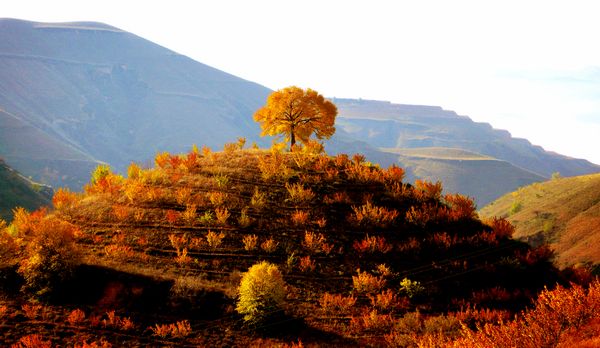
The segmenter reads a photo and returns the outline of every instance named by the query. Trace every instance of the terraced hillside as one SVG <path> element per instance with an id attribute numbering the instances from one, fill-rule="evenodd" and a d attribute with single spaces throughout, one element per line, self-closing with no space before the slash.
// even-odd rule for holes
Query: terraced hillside
<path id="1" fill-rule="evenodd" d="M 516 227 L 515 237 L 529 241 L 535 245 L 549 243 L 557 252 L 559 262 L 562 266 L 580 263 L 596 264 L 600 263 L 600 204 L 600 174 L 595 174 L 568 178 L 556 178 L 542 183 L 538 183 L 521 188 L 514 192 L 505 195 L 482 209 L 480 213 L 484 216 L 504 216 Z"/>
<path id="2" fill-rule="evenodd" d="M 452 148 L 428 147 L 426 148 L 385 148 L 381 150 L 387 153 L 396 155 L 397 160 L 407 171 L 409 179 L 413 180 L 418 178 L 423 180 L 443 182 L 446 192 L 459 192 L 475 199 L 478 206 L 484 206 L 508 191 L 537 181 L 545 181 L 544 177 L 513 165 L 508 162 L 465 150 Z"/>
<path id="3" fill-rule="evenodd" d="M 547 251 L 511 239 L 512 227 L 502 220 L 479 221 L 472 201 L 460 195 L 442 195 L 442 185 L 418 181 L 414 186 L 403 182 L 404 170 L 393 166 L 384 171 L 367 163 L 362 155 L 331 157 L 306 153 L 283 153 L 254 149 L 241 150 L 244 142 L 226 145 L 224 152 L 213 152 L 206 148 L 180 155 L 158 154 L 153 169 L 143 169 L 134 164 L 129 167 L 127 179 L 113 173 L 106 167 L 98 167 L 82 194 L 59 189 L 53 199 L 56 211 L 47 217 L 43 211 L 29 215 L 21 211 L 12 229 L 26 237 L 30 228 L 58 218 L 69 222 L 62 229 L 72 229 L 83 263 L 50 302 L 31 314 L 30 303 L 15 294 L 22 281 L 7 268 L 1 273 L 13 281 L 4 282 L 4 308 L 15 315 L 3 317 L 6 342 L 14 342 L 26 333 L 37 333 L 58 345 L 102 339 L 119 346 L 168 345 L 267 345 L 296 343 L 339 346 L 373 346 L 413 341 L 438 329 L 451 335 L 459 330 L 458 318 L 474 324 L 508 318 L 530 301 L 540 289 L 566 279 L 549 263 Z M 241 273 L 263 259 L 278 266 L 288 287 L 283 312 L 273 312 L 274 320 L 258 327 L 248 326 L 234 308 Z M 176 328 L 161 335 L 159 327 L 177 323 Z"/>

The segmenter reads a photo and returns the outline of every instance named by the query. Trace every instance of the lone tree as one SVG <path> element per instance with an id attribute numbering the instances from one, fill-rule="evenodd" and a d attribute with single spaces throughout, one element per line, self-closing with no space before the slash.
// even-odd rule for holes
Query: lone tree
<path id="1" fill-rule="evenodd" d="M 290 151 L 299 139 L 305 145 L 308 141 L 313 132 L 318 139 L 328 139 L 334 134 L 335 130 L 334 124 L 337 113 L 337 107 L 317 92 L 311 89 L 304 90 L 294 85 L 274 92 L 270 94 L 265 105 L 254 114 L 254 120 L 261 124 L 262 132 L 261 136 L 283 134 L 286 141 L 290 141 Z"/>

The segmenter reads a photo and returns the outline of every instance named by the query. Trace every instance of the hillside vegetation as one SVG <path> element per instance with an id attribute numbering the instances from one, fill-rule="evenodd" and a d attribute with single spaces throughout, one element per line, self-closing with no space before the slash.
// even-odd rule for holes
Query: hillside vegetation
<path id="1" fill-rule="evenodd" d="M 17 207 L 23 207 L 29 210 L 35 210 L 39 208 L 50 204 L 53 192 L 51 188 L 37 184 L 24 177 L 10 167 L 0 158 L 0 219 L 11 220 L 13 215 L 12 210 Z"/>
<path id="2" fill-rule="evenodd" d="M 448 342 L 484 324 L 510 318 L 533 299 L 545 286 L 584 278 L 556 270 L 550 261 L 551 253 L 544 247 L 537 249 L 511 239 L 513 229 L 504 219 L 479 220 L 472 201 L 458 194 L 442 195 L 442 185 L 418 181 L 414 186 L 403 182 L 404 171 L 396 166 L 383 170 L 366 162 L 362 155 L 332 157 L 304 152 L 283 153 L 276 150 L 243 149 L 244 139 L 235 144 L 227 144 L 223 152 L 195 148 L 183 155 L 157 154 L 154 168 L 144 169 L 135 164 L 129 166 L 127 178 L 112 173 L 109 167 L 97 167 L 83 193 L 58 190 L 53 198 L 55 212 L 20 213 L 4 235 L 6 247 L 19 248 L 20 243 L 48 241 L 48 229 L 60 231 L 60 243 L 44 243 L 50 256 L 54 247 L 64 251 L 73 237 L 78 251 L 58 253 L 68 259 L 57 268 L 68 270 L 72 277 L 53 289 L 52 278 L 40 277 L 39 248 L 24 247 L 24 262 L 12 257 L 2 270 L 4 295 L 2 321 L 9 330 L 3 337 L 8 344 L 20 340 L 46 340 L 59 345 L 95 341 L 121 345 L 246 345 L 271 346 L 279 344 L 349 346 L 411 346 L 421 342 Z M 262 307 L 260 297 L 237 302 L 238 286 L 243 278 L 239 296 L 259 291 L 247 282 L 260 281 L 260 271 L 288 284 L 274 287 L 273 301 Z M 20 286 L 53 299 L 43 305 L 33 304 L 17 294 Z M 583 313 L 584 319 L 564 327 L 558 333 L 587 323 L 591 315 Z M 241 273 L 265 260 L 251 275 Z M 75 259 L 82 263 L 75 269 L 70 268 Z M 264 313 L 252 308 L 275 308 Z M 13 272 L 15 262 L 20 262 L 16 276 Z M 460 321 L 468 326 L 461 330 Z"/>
<path id="3" fill-rule="evenodd" d="M 589 263 L 596 264 L 600 263 L 600 229 L 600 174 L 589 175 L 567 178 L 555 178 L 549 181 L 534 184 L 505 195 L 496 201 L 483 208 L 480 213 L 483 216 L 504 216 L 516 227 L 515 237 L 521 239 L 529 241 L 535 245 L 548 243 L 556 250 L 559 262 L 562 266 L 580 263 Z"/>
<path id="4" fill-rule="evenodd" d="M 458 192 L 473 198 L 479 206 L 483 206 L 496 199 L 506 192 L 533 182 L 544 181 L 544 177 L 515 166 L 508 162 L 465 150 L 449 148 L 428 147 L 424 148 L 385 148 L 381 150 L 387 153 L 396 155 L 397 160 L 407 171 L 407 177 L 412 180 L 442 181 L 447 192 Z"/>

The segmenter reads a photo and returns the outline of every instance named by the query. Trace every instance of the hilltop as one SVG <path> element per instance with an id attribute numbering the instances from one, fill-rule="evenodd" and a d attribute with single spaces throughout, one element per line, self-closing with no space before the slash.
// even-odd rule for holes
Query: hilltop
<path id="1" fill-rule="evenodd" d="M 600 242 L 600 174 L 596 174 L 567 178 L 556 178 L 552 180 L 523 187 L 514 192 L 507 194 L 480 210 L 481 216 L 504 216 L 516 227 L 515 237 L 530 242 L 535 245 L 549 243 L 557 252 L 559 262 L 562 266 L 580 263 L 596 264 L 600 263 L 600 249 L 596 247 Z"/>
<path id="2" fill-rule="evenodd" d="M 43 206 L 50 205 L 53 192 L 51 188 L 35 183 L 24 177 L 6 164 L 1 158 L 0 161 L 0 219 L 10 221 L 12 218 L 12 209 L 18 206 L 23 207 L 29 210 L 35 210 Z"/>
<path id="3" fill-rule="evenodd" d="M 162 152 L 156 156 L 154 169 L 130 164 L 126 178 L 111 172 L 108 167 L 97 167 L 82 194 L 59 189 L 52 200 L 56 210 L 47 217 L 45 212 L 21 213 L 12 229 L 18 232 L 57 218 L 69 223 L 61 228 L 72 228 L 83 263 L 50 304 L 43 306 L 43 314 L 54 319 L 40 326 L 14 290 L 17 280 L 3 284 L 12 289 L 3 305 L 18 315 L 4 318 L 5 326 L 11 328 L 5 338 L 10 344 L 31 329 L 58 344 L 104 339 L 119 345 L 250 345 L 270 345 L 300 341 L 310 345 L 373 346 L 413 341 L 438 330 L 453 337 L 460 329 L 459 319 L 479 324 L 507 319 L 527 305 L 543 287 L 572 279 L 552 266 L 548 252 L 511 239 L 512 227 L 501 219 L 479 221 L 472 201 L 458 194 L 442 195 L 442 185 L 418 181 L 413 185 L 404 182 L 404 170 L 394 166 L 384 170 L 365 161 L 363 155 L 319 155 L 306 152 L 282 153 L 275 150 L 243 149 L 243 140 L 216 153 L 205 147 L 179 155 Z M 265 326 L 248 327 L 234 310 L 237 287 L 242 272 L 263 259 L 278 266 L 288 287 L 283 311 Z M 179 334 L 159 336 L 154 327 L 180 322 Z M 0 273 L 9 279 L 19 279 L 7 269 Z M 67 319 L 75 325 L 56 324 Z"/>

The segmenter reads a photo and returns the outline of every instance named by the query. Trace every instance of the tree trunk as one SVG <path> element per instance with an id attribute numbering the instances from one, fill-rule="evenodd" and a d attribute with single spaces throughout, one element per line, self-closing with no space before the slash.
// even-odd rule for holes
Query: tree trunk
<path id="1" fill-rule="evenodd" d="M 293 151 L 293 146 L 295 145 L 296 141 L 294 131 L 294 127 L 292 126 L 290 130 L 290 140 L 290 152 Z"/>

